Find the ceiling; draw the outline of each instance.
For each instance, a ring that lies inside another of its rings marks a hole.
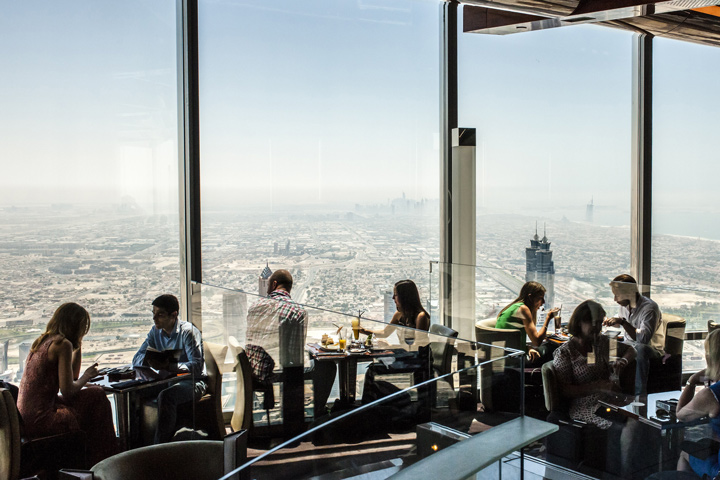
[[[682,10],[666,13],[627,17],[620,20],[601,21],[595,22],[601,25],[642,33],[649,33],[655,36],[720,47],[720,6],[711,6],[689,10]],[[468,15],[475,9],[477,14],[483,9],[477,9],[473,6],[507,10],[546,17],[540,20],[553,20],[571,16],[575,12],[583,10],[584,4],[578,9],[579,4],[593,3],[594,11],[609,11],[625,7],[630,3],[638,3],[634,0],[593,0],[589,2],[584,0],[460,0],[466,7],[464,32],[490,33],[467,22],[474,15]],[[636,7],[652,11],[653,3],[648,6]],[[566,22],[555,22],[559,27]],[[539,28],[551,28],[546,25]],[[520,19],[515,23],[521,23]]]

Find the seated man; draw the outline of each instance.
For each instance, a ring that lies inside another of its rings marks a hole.
[[[179,305],[178,299],[174,295],[166,294],[158,297],[152,302],[154,324],[140,348],[133,359],[133,366],[149,366],[158,370],[166,370],[179,373],[190,373],[187,378],[162,390],[158,396],[158,423],[154,440],[155,444],[169,442],[176,431],[177,405],[200,399],[207,389],[205,365],[203,354],[201,333],[193,324],[178,319]],[[166,361],[158,363],[145,356],[149,347],[158,351],[171,350],[183,350],[177,363]]]
[[[260,300],[249,309],[247,319],[246,350],[254,379],[261,381],[271,380],[275,365],[275,359],[279,360],[281,367],[302,367],[304,363],[304,354],[307,330],[307,311],[291,299],[290,294],[293,284],[292,275],[286,270],[276,270],[268,280],[268,297]],[[306,377],[311,377],[313,382],[315,416],[318,417],[325,413],[325,408],[336,374],[335,362],[318,362],[312,361],[310,366],[304,370]]]
[[[661,358],[664,353],[665,331],[660,310],[657,303],[639,293],[636,280],[631,275],[623,274],[614,278],[610,284],[614,297],[615,302],[620,305],[620,311],[618,316],[605,320],[604,325],[613,326],[623,326],[628,338],[627,342],[635,348],[637,355],[636,360],[635,395],[646,395],[648,374],[650,361]]]

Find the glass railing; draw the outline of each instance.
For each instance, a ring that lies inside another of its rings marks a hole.
[[[523,284],[530,278],[524,268],[502,268],[490,265],[465,265],[430,262],[428,288],[433,319],[453,326],[465,338],[474,339],[474,324],[483,320],[489,322],[497,317],[500,311],[517,297]],[[720,321],[720,304],[716,303],[720,291],[717,287],[698,284],[677,284],[659,282],[649,286],[637,285],[638,291],[649,292],[652,299],[657,302],[665,320],[670,321],[685,320],[685,335],[692,338],[692,332],[707,332],[709,321]],[[546,286],[546,304],[538,313],[538,326],[544,323],[545,311],[553,307],[562,307],[562,323],[566,325],[577,305],[588,299],[600,302],[608,316],[618,315],[620,306],[615,301],[610,282],[613,277],[603,278],[565,274],[542,275],[537,273],[532,279]],[[683,370],[696,371],[704,367],[703,340],[699,338],[685,341],[683,351]]]
[[[523,415],[518,403],[497,401],[494,408],[484,407],[482,383],[486,383],[484,393],[489,396],[493,390],[498,399],[504,395],[521,395],[522,385],[522,353],[511,352],[500,358],[472,365],[404,388],[391,387],[377,374],[372,381],[382,392],[382,396],[369,402],[363,401],[344,409],[336,411],[308,425],[306,431],[249,461],[224,478],[250,478],[254,479],[289,478],[297,479],[324,478],[358,478],[365,474],[377,479],[387,478],[403,469],[448,447]],[[502,369],[492,365],[503,361]],[[378,364],[372,362],[370,370]]]
[[[305,314],[302,333],[297,332],[294,350],[282,337],[291,334],[275,325],[259,337],[249,330],[278,322],[274,312],[258,323],[257,305],[271,304],[267,311],[276,312],[279,302],[255,294],[208,285],[195,285],[194,314],[202,322],[205,341],[225,347],[224,410],[238,414],[236,389],[247,393],[246,382],[252,385],[245,416],[250,419],[251,438],[265,437],[284,438],[287,442],[252,459],[242,472],[252,472],[252,478],[270,478],[283,475],[286,468],[293,468],[293,478],[317,477],[328,474],[338,479],[376,471],[382,479],[423,458],[427,437],[438,440],[429,446],[448,445],[476,432],[525,414],[529,395],[539,395],[539,402],[543,404],[542,382],[526,369],[524,352],[505,349],[503,342],[476,343],[470,334],[455,339],[399,326],[388,327],[388,323],[360,315],[357,342],[352,328],[359,315],[302,305]],[[678,397],[679,391],[639,398],[619,395],[607,398],[603,413],[612,426],[597,443],[608,457],[599,465],[584,461],[588,451],[573,459],[557,456],[557,443],[548,444],[548,449],[527,450],[536,468],[550,468],[546,460],[592,475],[606,471],[620,476],[623,468],[646,472],[666,466],[676,460],[673,440],[683,431],[690,439],[702,435],[702,427],[669,426],[674,421],[656,410],[659,402]],[[472,298],[476,307],[504,288],[506,297],[517,295],[499,281],[508,282],[495,270],[465,266],[451,266],[461,282],[453,285],[463,292],[471,281],[477,287]],[[269,381],[260,386],[238,373],[238,349],[249,350],[255,341],[273,360]],[[663,445],[663,457],[635,460],[624,467],[610,448],[621,438],[632,438],[634,444]],[[653,299],[683,295],[687,290],[654,285]],[[452,316],[453,325],[461,331],[464,319],[473,328],[484,317],[476,312],[474,317]],[[610,317],[618,311],[614,299],[596,296]],[[566,325],[576,305],[560,296]],[[314,376],[312,366],[333,365],[330,373],[325,372],[320,381]],[[433,292],[441,291],[440,275],[431,275],[428,289]],[[517,459],[509,457],[495,468],[520,468]],[[432,319],[434,324],[440,318],[444,299],[438,301]],[[451,304],[452,311],[467,314],[467,305]],[[381,333],[365,348],[369,330]],[[317,395],[319,387],[331,385],[329,393]],[[338,351],[341,338],[348,353]],[[666,320],[677,319],[665,310]],[[545,419],[549,411],[535,417]]]
[[[306,422],[339,412],[358,403],[369,401],[379,394],[377,384],[367,379],[380,375],[382,379],[381,388],[391,383],[391,388],[403,389],[437,376],[449,374],[482,361],[502,358],[507,352],[498,346],[478,348],[473,341],[446,337],[441,334],[442,327],[431,325],[429,332],[401,326],[391,326],[382,321],[298,304],[294,313],[283,310],[283,315],[303,315],[303,323],[294,326],[280,321],[279,314],[284,302],[250,293],[202,284],[194,284],[193,315],[195,322],[201,321],[206,352],[212,354],[223,377],[221,397],[223,412],[237,412],[238,352],[243,351],[256,383],[251,400],[253,425],[257,427],[271,427],[271,434],[284,423],[284,415],[293,414],[283,407],[284,371],[299,372],[302,367],[303,384],[302,415]],[[477,379],[470,379],[467,373],[453,373],[437,393],[437,406],[446,407],[457,399],[461,384],[477,385]],[[505,367],[501,361],[494,366]],[[335,367],[335,363],[342,364],[343,368]]]

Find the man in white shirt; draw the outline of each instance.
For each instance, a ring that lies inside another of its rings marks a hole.
[[[622,326],[627,336],[627,343],[631,344],[637,352],[636,362],[635,395],[642,395],[646,394],[649,365],[651,360],[659,359],[664,355],[665,333],[665,328],[660,310],[657,303],[639,293],[636,280],[631,275],[623,274],[614,278],[610,284],[614,295],[614,301],[620,305],[620,310],[618,316],[605,320],[604,324],[610,326]]]

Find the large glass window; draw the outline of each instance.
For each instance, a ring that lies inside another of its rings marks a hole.
[[[686,318],[688,330],[705,330],[708,320],[720,320],[717,282],[720,253],[720,198],[715,179],[720,175],[720,152],[714,142],[717,126],[717,112],[720,107],[720,98],[697,80],[715,78],[720,72],[720,49],[701,45],[658,38],[654,42],[654,118],[653,147],[653,217],[652,272],[653,294],[665,311]],[[699,345],[698,359],[703,366],[702,345]]]
[[[43,329],[56,308],[63,302],[75,301],[88,309],[94,322],[82,348],[88,363],[105,354],[100,366],[127,363],[151,325],[151,302],[155,295],[179,292],[177,177],[177,127],[175,1],[30,1],[0,3],[0,61],[4,68],[0,80],[0,156],[3,166],[0,180],[0,280],[4,289],[0,311],[0,340],[9,357],[7,365],[2,357],[1,374],[13,380],[30,343]]]
[[[525,280],[537,280],[548,288],[547,302],[570,314],[578,303],[589,298],[599,299],[611,315],[615,309],[608,281],[629,269],[630,247],[631,33],[594,26],[579,26],[503,36],[461,34],[459,46],[459,126],[477,128],[477,241],[478,285],[477,318],[493,317],[516,296]]]
[[[427,299],[428,261],[438,259],[438,2],[372,0],[363,2],[347,1],[274,2],[271,9],[265,1],[200,2],[200,70],[203,236],[203,282],[256,293],[263,268],[287,268],[295,276],[294,300],[347,313],[366,309],[366,317],[383,318],[386,307],[385,292],[399,279],[412,278],[421,286],[423,300]]]

